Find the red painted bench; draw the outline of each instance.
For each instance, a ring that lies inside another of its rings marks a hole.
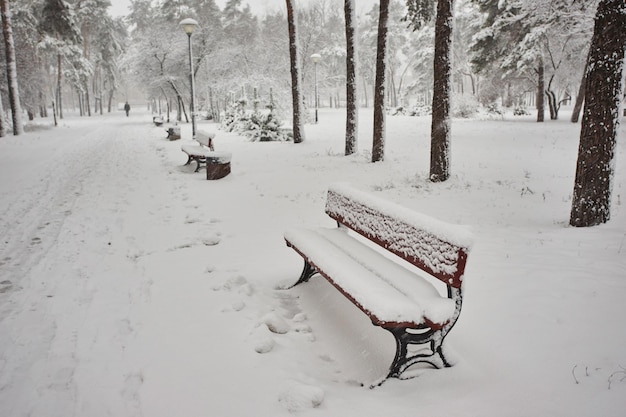
[[[436,368],[451,366],[443,351],[443,341],[460,316],[463,297],[463,283],[465,267],[472,240],[466,227],[448,224],[420,214],[385,200],[355,189],[345,184],[337,184],[329,187],[325,212],[338,223],[339,228],[293,229],[284,233],[286,244],[304,258],[304,269],[295,285],[305,282],[318,273],[324,277],[368,317],[374,325],[382,327],[392,333],[396,341],[396,353],[387,376],[400,378],[402,373],[414,364],[427,363]],[[381,248],[410,264],[406,267],[382,253]],[[445,284],[445,295],[437,289],[435,278]],[[408,349],[410,345],[423,345],[416,349]],[[410,269],[411,265],[420,269]]]

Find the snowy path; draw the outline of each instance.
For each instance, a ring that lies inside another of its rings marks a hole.
[[[274,264],[263,252],[255,251],[259,236],[267,238],[267,229],[282,250],[282,228],[270,223],[260,227],[256,218],[245,214],[254,206],[270,203],[253,183],[248,185],[250,193],[236,204],[228,200],[228,181],[210,183],[181,164],[180,142],[166,142],[162,130],[145,123],[149,116],[122,118],[106,115],[94,130],[94,120],[72,120],[71,135],[51,138],[44,135],[22,146],[18,138],[8,138],[4,145],[10,149],[10,158],[0,159],[0,175],[6,178],[14,172],[27,173],[0,187],[3,245],[0,254],[0,296],[0,416],[145,416],[200,415],[207,409],[221,415],[249,409],[249,402],[233,403],[230,397],[213,395],[223,389],[224,377],[238,376],[238,389],[248,393],[248,401],[264,405],[272,416],[281,410],[276,397],[254,396],[255,387],[267,383],[266,374],[242,375],[255,366],[259,356],[256,350],[271,342],[269,335],[257,329],[263,314],[279,304],[271,284],[264,290],[249,282],[260,261]],[[222,244],[222,229],[235,230],[239,226],[248,231],[247,244],[233,239],[232,231]],[[218,190],[219,202],[206,195],[210,186]],[[45,157],[33,158],[33,150],[41,146]],[[32,164],[33,170],[24,170],[15,164]],[[299,263],[295,258],[291,274],[297,274]]]
[[[105,119],[96,131],[91,123],[86,123],[66,138],[48,139],[42,134],[41,141],[54,140],[55,144],[39,143],[46,152],[36,153],[30,148],[10,163],[30,164],[33,168],[2,190],[2,266],[0,281],[5,283],[6,296],[1,305],[0,333],[3,337],[3,356],[0,360],[0,415],[45,415],[51,408],[65,415],[133,415],[128,411],[137,408],[135,376],[127,363],[125,350],[134,325],[133,301],[145,296],[150,284],[138,273],[131,255],[142,251],[145,231],[169,219],[163,211],[171,193],[161,193],[168,183],[162,166],[154,156],[153,146],[145,139],[145,128],[132,119],[114,123]],[[127,389],[121,396],[117,390],[120,378],[128,380]],[[144,201],[154,201],[154,205],[144,206]],[[97,413],[89,407],[99,407]]]

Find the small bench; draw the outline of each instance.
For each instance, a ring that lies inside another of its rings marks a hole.
[[[153,116],[153,123],[158,127],[163,125],[164,121],[162,117],[160,116]]]
[[[399,378],[411,366],[418,363],[426,363],[436,368],[448,367],[451,363],[444,357],[443,341],[459,317],[462,307],[464,270],[472,240],[468,228],[448,224],[355,189],[346,184],[335,184],[328,189],[325,212],[338,223],[339,228],[293,229],[284,233],[285,242],[304,259],[304,269],[295,285],[305,282],[318,272],[367,316],[373,324],[391,332],[396,342],[396,353],[386,378],[393,377]],[[432,278],[436,278],[445,284],[445,295],[441,294]],[[408,345],[422,345],[410,351]],[[384,250],[396,256],[384,255]]]
[[[166,139],[171,140],[169,141],[177,140],[181,139],[181,130],[180,126],[174,126],[167,129],[166,128],[167,135]]]

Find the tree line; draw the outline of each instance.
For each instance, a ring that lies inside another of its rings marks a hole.
[[[387,109],[408,106],[417,101],[432,105],[431,181],[444,181],[449,177],[450,110],[461,95],[484,105],[536,106],[537,121],[542,122],[547,108],[550,119],[557,119],[562,103],[576,102],[571,121],[577,121],[584,101],[601,52],[593,53],[598,22],[604,22],[603,33],[617,43],[613,78],[622,80],[624,32],[618,25],[623,22],[624,2],[603,0],[384,0],[357,16],[358,0],[314,0],[305,7],[296,0],[286,0],[286,14],[278,9],[258,18],[242,0],[228,0],[221,10],[213,0],[132,0],[128,16],[116,19],[108,15],[109,0],[26,0],[16,3],[0,0],[4,39],[3,53],[7,77],[1,81],[2,105],[7,102],[13,120],[10,124],[4,116],[10,112],[0,109],[0,136],[11,126],[17,135],[22,127],[18,116],[24,111],[30,117],[47,117],[50,106],[54,117],[63,117],[64,92],[83,115],[111,110],[114,97],[125,93],[130,86],[140,86],[156,111],[180,120],[189,118],[190,89],[186,37],[178,25],[183,18],[192,17],[201,24],[192,35],[196,109],[216,119],[234,102],[253,100],[255,107],[270,106],[279,113],[293,115],[294,142],[303,142],[306,107],[317,101],[347,108],[346,154],[356,153],[356,107],[374,105],[373,162],[384,160],[384,128]],[[315,68],[322,97],[313,97],[313,64],[309,58],[315,53],[323,57]],[[583,132],[585,120],[596,116],[586,109],[583,113]],[[608,94],[614,107],[620,92]],[[600,51],[606,51],[612,45],[604,40]],[[604,176],[613,171],[603,166]]]

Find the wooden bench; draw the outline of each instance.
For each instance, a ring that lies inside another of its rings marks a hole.
[[[443,341],[459,317],[462,305],[464,271],[472,239],[466,227],[448,224],[355,189],[346,184],[335,184],[328,189],[325,212],[338,223],[338,228],[294,229],[284,233],[285,243],[304,258],[304,269],[295,285],[305,282],[318,273],[324,277],[368,317],[373,324],[391,332],[396,342],[396,353],[386,378],[398,377],[415,363],[426,363],[436,368],[451,366],[443,351]],[[434,277],[445,284],[445,294],[438,289]],[[422,345],[413,348],[409,352],[409,345]],[[396,256],[384,255],[385,251]]]
[[[200,171],[201,166],[206,164],[206,157],[210,155],[214,151],[213,140],[215,136],[214,132],[197,131],[196,135],[193,139],[197,142],[194,144],[185,144],[180,147],[182,151],[188,155],[188,159],[185,165],[189,165],[193,161],[197,162],[197,167],[195,171],[196,172]]]
[[[181,146],[181,150],[188,155],[188,159],[185,165],[189,165],[194,160],[197,165],[194,172],[198,172],[202,166],[206,166],[207,180],[214,180],[223,178],[230,173],[231,152],[215,152],[213,144],[213,139],[215,135],[213,132],[197,131],[194,139],[198,145],[193,144],[191,145],[187,144]]]
[[[156,126],[162,126],[164,122],[162,116],[153,116],[153,122],[155,125]]]
[[[182,139],[180,126],[173,126],[166,129],[167,135],[166,139],[170,140],[170,141]]]

